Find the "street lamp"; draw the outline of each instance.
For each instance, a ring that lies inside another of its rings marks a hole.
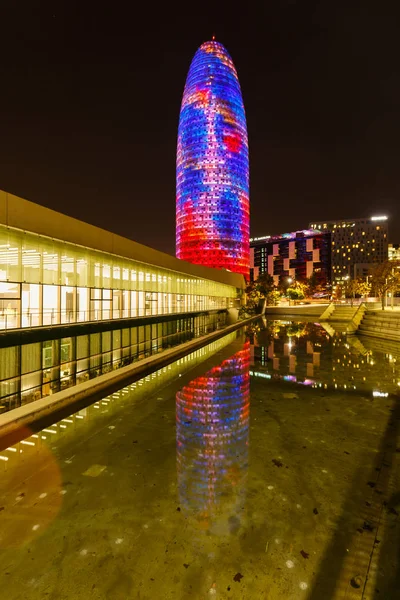
[[[286,285],[287,283],[285,290],[285,291],[287,295],[287,291],[289,287],[293,281],[292,276],[291,278],[290,276],[286,278]],[[289,296],[289,307],[291,303]]]

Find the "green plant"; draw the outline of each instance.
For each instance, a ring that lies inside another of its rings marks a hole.
[[[288,296],[290,300],[301,300],[305,298],[305,295],[303,290],[299,287],[293,288],[295,287],[288,287],[286,291],[286,295]]]

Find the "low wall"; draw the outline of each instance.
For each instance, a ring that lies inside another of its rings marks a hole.
[[[281,318],[292,317],[295,319],[300,319],[300,321],[302,317],[315,317],[319,318],[327,308],[330,305],[328,304],[312,304],[308,305],[284,306],[266,306],[265,310],[265,314],[266,318],[270,317],[277,318]]]
[[[140,379],[150,373],[161,368],[198,349],[246,325],[259,317],[257,316],[236,323],[185,343],[127,366],[99,376],[93,379],[15,409],[0,415],[0,446],[10,445],[11,441],[4,443],[4,439],[14,435],[18,437],[18,433],[51,415],[59,412],[67,407],[71,408],[80,402],[93,396],[106,395],[130,382]],[[21,438],[29,435],[27,431],[26,435],[21,434]]]

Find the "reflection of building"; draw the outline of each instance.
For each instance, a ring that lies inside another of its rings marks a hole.
[[[321,354],[323,348],[325,358],[330,357],[329,345],[325,331],[311,323],[287,323],[276,321],[267,326],[266,332],[269,332],[254,349],[255,367],[253,372],[254,376],[266,376],[266,378],[282,377],[288,380],[306,384],[310,378],[318,377],[321,364]],[[262,372],[258,371],[257,367],[262,367]]]
[[[203,44],[197,51],[192,61],[187,78],[182,101],[178,131],[176,195],[176,255],[183,260],[243,274],[247,277],[249,272],[249,167],[247,129],[243,102],[237,74],[232,60],[224,46],[214,40]]]
[[[140,379],[90,404],[78,412],[52,424],[50,429],[43,430],[17,445],[17,451],[9,448],[4,452],[0,452],[0,464],[5,462],[9,464],[17,459],[24,459],[28,452],[36,453],[39,449],[36,445],[38,438],[45,439],[51,434],[53,444],[56,439],[72,433],[78,427],[82,429],[85,423],[102,418],[115,410],[119,410],[125,405],[130,406],[141,397],[155,395],[157,391],[164,389],[170,384],[180,377],[198,366],[217,352],[223,351],[226,347],[236,340],[237,332],[233,332],[188,354],[184,357],[154,372],[149,376]],[[73,353],[76,340],[72,338],[59,341],[54,340],[52,345],[46,341],[42,343],[44,371],[57,363],[57,355],[62,355],[64,360],[70,360]],[[81,342],[90,344],[90,340],[81,339],[76,348],[77,354],[84,354],[89,351],[90,355],[86,365],[92,364],[92,350],[78,349]],[[98,364],[106,370],[111,368],[109,356],[102,355]],[[0,354],[0,366],[4,365],[5,356]],[[29,431],[21,428],[21,438]],[[20,451],[25,453],[20,457]]]
[[[0,348],[0,413],[38,399],[146,357],[199,336],[202,332],[214,330],[225,323],[225,314],[185,316],[160,323],[145,325],[136,323],[134,327],[122,327],[78,335],[67,336],[66,331],[61,338]]]
[[[176,394],[177,434],[177,458],[178,480],[181,503],[200,516],[205,518],[213,514],[213,509],[231,494],[235,495],[234,501],[243,491],[248,459],[249,413],[250,392],[249,383],[250,344],[247,340],[242,349],[216,367],[193,380]]]
[[[288,278],[303,280],[315,274],[317,281],[323,285],[330,282],[331,272],[330,233],[305,230],[274,236],[268,236],[250,239],[251,248],[250,253],[251,277],[255,280],[261,273],[268,273],[273,276],[276,285],[283,282]]]
[[[121,319],[203,311],[224,308],[238,296],[238,288],[244,287],[244,279],[237,274],[208,269],[198,265],[191,265],[166,254],[14,196],[0,191],[0,329],[22,328]]]
[[[309,227],[322,232],[331,232],[332,238],[332,276],[334,281],[338,282],[348,276],[354,278],[366,276],[374,264],[384,262],[388,257],[388,225],[386,216],[376,216],[369,218],[349,219],[330,221],[312,222]]]
[[[398,349],[389,343],[388,350],[384,352],[385,342],[380,340],[378,346],[383,350],[377,351],[368,349],[374,340],[357,336],[346,336],[339,333],[327,334],[324,327],[311,323],[290,323],[281,321],[267,322],[266,329],[258,334],[257,344],[254,348],[254,365],[249,373],[256,378],[278,379],[316,387],[328,387],[349,390],[383,390],[397,393],[400,382]],[[391,353],[393,346],[397,355]]]

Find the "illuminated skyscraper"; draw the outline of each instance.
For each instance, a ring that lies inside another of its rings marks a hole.
[[[223,45],[215,41],[210,41],[201,45],[193,58],[187,78],[182,101],[179,124],[177,150],[176,219],[176,257],[190,262],[240,273],[248,277],[249,271],[249,163],[246,119],[239,81],[233,62]]]

